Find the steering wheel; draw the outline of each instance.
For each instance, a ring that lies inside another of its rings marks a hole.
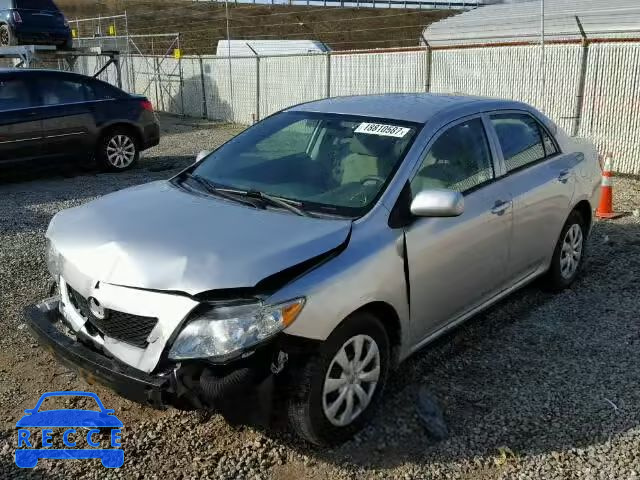
[[[376,185],[381,185],[385,183],[386,179],[382,177],[375,175],[370,175],[363,177],[360,181],[360,183],[365,187],[367,183],[371,182],[375,182]]]

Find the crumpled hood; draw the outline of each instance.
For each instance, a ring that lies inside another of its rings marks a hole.
[[[342,245],[349,233],[352,223],[347,220],[321,219],[299,216],[286,212],[257,209],[214,197],[202,196],[186,192],[166,181],[158,181],[112,193],[82,206],[60,212],[51,221],[47,235],[63,258],[63,262],[92,280],[139,288],[185,292],[192,295],[208,290],[255,286],[261,279]]]

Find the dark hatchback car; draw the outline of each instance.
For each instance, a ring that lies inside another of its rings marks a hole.
[[[73,45],[71,30],[65,17],[52,0],[0,0],[0,46],[41,44],[54,45],[66,49],[71,49]]]
[[[53,161],[57,159],[86,158],[94,157],[104,168],[114,171],[121,171],[129,168],[138,160],[140,152],[159,143],[159,126],[151,103],[145,97],[129,94],[109,84],[94,78],[67,72],[47,70],[0,69],[0,167],[28,160],[40,160]]]

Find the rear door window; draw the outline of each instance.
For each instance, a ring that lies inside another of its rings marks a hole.
[[[84,102],[91,100],[93,96],[86,83],[79,81],[69,79],[49,78],[40,78],[38,84],[38,89],[41,99],[42,105],[46,106],[70,104]]]
[[[491,116],[491,121],[494,127],[502,150],[505,163],[508,172],[512,172],[533,164],[549,156],[545,151],[545,143],[548,143],[547,148],[555,147],[550,137],[544,143],[541,133],[544,131],[534,118],[526,114],[500,114]]]
[[[0,111],[6,111],[33,107],[34,104],[30,90],[27,84],[21,79],[17,78],[11,79],[12,78],[4,79],[0,78]]]

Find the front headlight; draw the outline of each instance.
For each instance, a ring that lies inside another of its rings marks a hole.
[[[263,305],[259,303],[236,305],[212,305],[189,322],[179,334],[173,344],[168,357],[174,360],[214,357],[223,357],[248,348],[257,344],[279,332],[294,322],[304,305],[304,298],[300,298],[276,305]]]

